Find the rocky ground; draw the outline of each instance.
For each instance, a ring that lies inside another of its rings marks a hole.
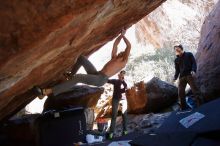
[[[151,113],[150,114],[134,115],[128,115],[128,132],[138,132],[149,133],[153,132],[158,128],[161,126],[165,119],[169,116],[171,112],[168,112],[164,113],[159,113],[155,114]],[[122,119],[123,118],[119,117],[117,119],[117,124],[115,134],[116,136],[120,136],[122,132]]]

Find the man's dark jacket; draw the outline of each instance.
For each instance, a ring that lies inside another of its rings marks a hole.
[[[175,73],[174,77],[175,81],[179,76],[180,78],[186,76],[191,75],[191,71],[192,71],[196,72],[197,68],[196,62],[194,57],[192,53],[188,52],[184,52],[182,56],[177,56],[177,57],[174,62],[175,64]]]
[[[122,97],[122,93],[125,93],[125,91],[127,87],[127,85],[125,81],[124,80],[122,81],[118,79],[109,79],[108,82],[109,83],[114,85],[113,98],[121,98]],[[121,88],[121,85],[123,85],[123,88]]]

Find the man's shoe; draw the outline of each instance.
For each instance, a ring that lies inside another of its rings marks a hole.
[[[123,135],[127,135],[128,133],[128,131],[123,131]]]

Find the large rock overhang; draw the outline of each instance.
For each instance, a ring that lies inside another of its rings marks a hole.
[[[18,111],[35,98],[30,90],[35,85],[39,85],[43,87],[50,85],[61,78],[62,73],[72,65],[80,54],[89,55],[97,50],[106,43],[116,37],[120,32],[123,27],[129,27],[161,5],[165,0],[93,0],[45,0],[38,1],[34,0],[15,0],[11,1],[1,1],[0,12],[0,71],[0,120],[6,119]]]

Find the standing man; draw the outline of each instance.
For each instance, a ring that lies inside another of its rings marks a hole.
[[[101,86],[107,83],[109,77],[113,76],[114,75],[124,68],[127,63],[131,48],[131,45],[127,38],[123,35],[125,35],[125,30],[122,30],[122,31],[118,38],[114,42],[111,56],[111,60],[106,63],[103,68],[99,71],[97,71],[95,67],[93,65],[86,57],[82,56],[79,57],[76,63],[73,67],[71,72],[71,76],[69,80],[59,84],[51,88],[48,88],[42,89],[39,87],[34,87],[35,91],[39,94],[40,94],[39,98],[42,99],[45,95],[49,95],[52,94],[55,96],[62,93],[69,91],[71,91],[73,86],[74,86],[78,83],[82,83],[90,85],[99,86]],[[118,45],[122,39],[123,39],[126,45],[125,51],[118,53]],[[77,71],[82,65],[86,70],[87,74],[75,74]]]
[[[177,57],[176,58],[174,62],[175,64],[175,69],[174,82],[179,77],[178,97],[179,96],[181,110],[184,110],[186,107],[185,93],[185,89],[187,84],[188,83],[193,93],[197,103],[197,107],[198,106],[201,104],[201,100],[202,100],[201,94],[197,86],[196,87],[195,76],[197,68],[196,62],[194,57],[192,53],[184,51],[182,45],[177,45],[179,46],[174,46],[174,49]]]
[[[109,83],[113,85],[114,87],[112,101],[112,113],[110,129],[108,138],[111,139],[113,138],[113,136],[116,124],[116,120],[117,116],[119,103],[123,104],[122,105],[122,109],[123,127],[123,135],[126,135],[127,133],[127,103],[126,99],[122,99],[122,93],[125,97],[125,94],[123,94],[127,88],[127,85],[125,81],[124,80],[125,71],[123,69],[118,75],[118,79],[109,79],[108,82]]]

